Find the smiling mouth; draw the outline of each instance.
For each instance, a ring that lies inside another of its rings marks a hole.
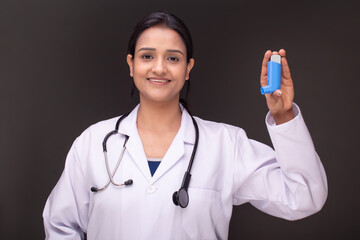
[[[168,79],[158,79],[148,78],[146,79],[152,82],[159,83],[166,83],[172,81]]]

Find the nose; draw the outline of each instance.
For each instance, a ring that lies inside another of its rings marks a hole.
[[[161,59],[157,59],[159,60],[155,61],[152,71],[158,75],[162,75],[166,73],[167,72],[166,63]]]

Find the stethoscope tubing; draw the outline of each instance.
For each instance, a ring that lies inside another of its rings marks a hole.
[[[91,190],[93,192],[97,192],[105,190],[111,183],[116,186],[120,187],[121,186],[126,186],[134,184],[132,178],[123,183],[119,184],[115,182],[113,178],[115,175],[118,168],[120,164],[126,149],[126,144],[130,136],[125,135],[125,139],[122,150],[119,157],[115,167],[112,172],[110,170],[107,153],[107,141],[109,138],[111,136],[118,133],[119,125],[122,120],[130,114],[128,113],[121,116],[116,123],[115,130],[113,130],[106,135],[102,143],[106,169],[109,179],[105,186],[101,188],[92,187]],[[197,149],[199,137],[199,131],[198,126],[195,119],[191,116],[195,130],[195,142],[193,150],[190,159],[187,170],[184,175],[181,187],[180,187],[179,191],[174,192],[172,198],[175,205],[184,208],[186,208],[189,202],[188,189],[191,176],[191,170]]]
[[[123,147],[120,155],[116,165],[111,174],[108,162],[107,152],[105,150],[104,153],[105,163],[107,171],[109,178],[109,179],[105,186],[99,189],[98,187],[96,190],[96,192],[105,190],[110,184],[111,183],[115,185],[116,186],[123,186],[127,184],[123,183],[119,184],[114,181],[113,178],[114,177],[117,170],[120,164],[122,158],[124,154],[126,148],[125,145]]]
[[[111,174],[110,169],[108,161],[107,152],[104,152],[105,161],[107,170],[109,176],[109,180],[108,185],[110,182],[116,186],[121,186],[124,184],[117,184],[113,179],[114,176],[120,164],[122,158],[124,154],[126,148],[125,145],[127,141],[128,137],[127,135],[126,138],[126,139],[120,155],[118,159],[117,163]]]
[[[103,148],[103,152],[105,161],[106,168],[109,178],[109,179],[105,186],[101,188],[92,187],[91,190],[93,192],[97,192],[105,190],[110,184],[111,183],[117,186],[131,185],[133,181],[130,179],[120,184],[116,183],[113,178],[119,166],[126,149],[126,144],[129,138],[129,136],[125,135],[125,139],[122,150],[115,167],[112,173],[111,173],[108,161],[107,150],[107,141],[109,138],[111,136],[118,133],[118,130],[120,122],[126,117],[127,117],[129,113],[122,115],[118,120],[116,124],[115,130],[114,130],[110,132],[105,136],[102,144]]]

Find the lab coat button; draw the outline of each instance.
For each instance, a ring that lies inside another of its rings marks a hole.
[[[147,188],[147,192],[151,194],[155,192],[156,190],[156,188],[152,185],[151,185]]]

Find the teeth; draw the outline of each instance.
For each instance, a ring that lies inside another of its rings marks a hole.
[[[154,82],[158,82],[163,83],[168,82],[168,80],[163,80],[153,79],[149,79]]]

